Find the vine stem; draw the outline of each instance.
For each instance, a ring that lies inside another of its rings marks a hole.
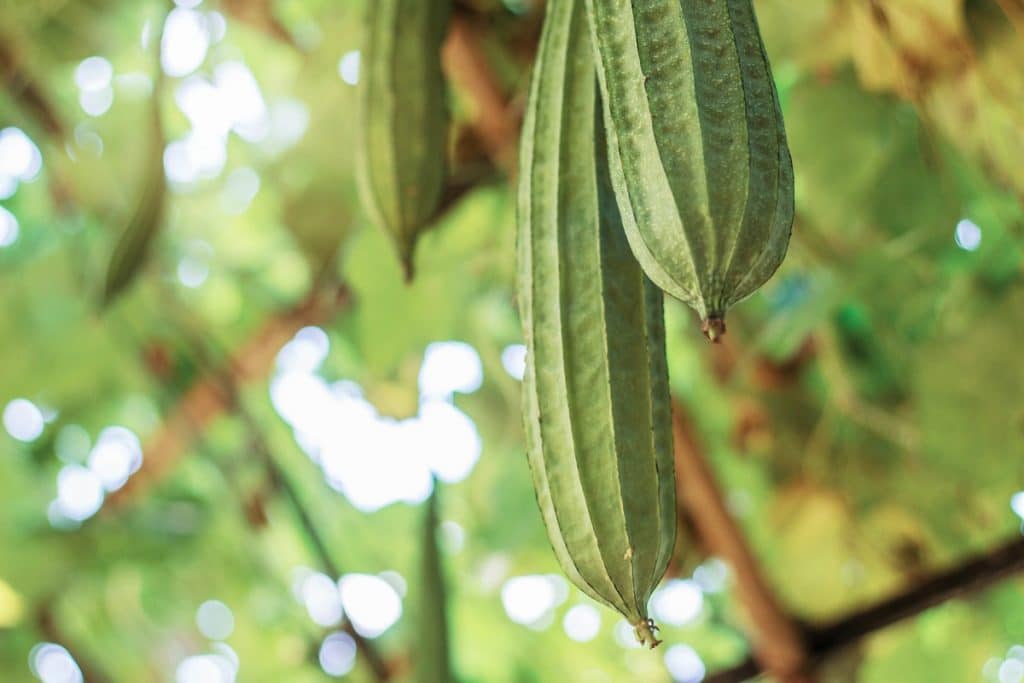
[[[330,552],[326,540],[318,529],[313,516],[304,503],[298,491],[276,460],[262,424],[247,408],[240,394],[241,386],[240,378],[234,373],[217,371],[207,336],[197,336],[189,332],[187,325],[183,325],[184,334],[199,365],[207,370],[205,375],[218,391],[223,401],[223,410],[239,419],[245,427],[251,449],[259,459],[274,490],[280,491],[292,510],[303,534],[322,569],[335,579],[340,578],[342,571]],[[392,679],[393,669],[377,650],[374,644],[357,631],[348,616],[344,614],[339,628],[351,637],[359,654],[365,661],[375,683],[386,683]],[[199,430],[193,427],[193,435]]]
[[[189,450],[197,435],[230,407],[229,396],[225,395],[223,382],[225,377],[239,385],[261,378],[267,373],[281,347],[302,327],[325,323],[352,305],[352,296],[346,287],[340,286],[325,291],[315,290],[299,304],[269,318],[258,331],[221,366],[206,371],[187,389],[156,431],[147,439],[143,449],[145,458],[141,469],[130,478],[126,485],[108,497],[104,507],[104,514],[110,514],[142,498],[153,484],[161,480]]]
[[[867,636],[950,600],[966,596],[984,589],[1024,571],[1024,538],[1018,538],[985,553],[980,554],[920,582],[895,595],[826,624],[803,626],[804,638],[808,644],[811,657],[816,663]],[[764,669],[753,657],[738,665],[705,678],[706,683],[738,683],[759,675]]]
[[[333,578],[340,578],[342,572],[328,550],[328,544],[321,534],[297,490],[273,456],[267,439],[260,424],[245,407],[237,393],[237,387],[228,387],[233,398],[232,411],[245,425],[253,449],[263,463],[272,484],[281,492],[291,508],[311,548],[324,570]],[[377,683],[385,683],[392,679],[392,670],[373,644],[359,633],[346,614],[343,618],[340,628],[351,637]]]
[[[752,655],[734,667],[709,675],[704,683],[740,683],[767,673],[784,682],[814,680],[814,668],[830,656],[857,642],[862,638],[945,602],[979,591],[1024,571],[1024,538],[1018,538],[915,583],[899,593],[828,623],[816,624],[802,623],[785,612],[761,574],[756,558],[728,510],[696,431],[681,404],[674,403],[673,424],[679,501],[708,552],[727,561],[735,575],[737,592],[749,618],[748,634],[754,651]]]
[[[673,426],[677,483],[680,504],[684,506],[698,533],[710,552],[729,564],[736,578],[737,593],[747,612],[749,623],[748,633],[759,665],[782,683],[808,683],[814,679],[807,670],[808,652],[800,627],[779,605],[771,588],[763,577],[756,558],[739,527],[729,512],[722,492],[709,465],[705,450],[681,404],[675,403],[673,407]]]

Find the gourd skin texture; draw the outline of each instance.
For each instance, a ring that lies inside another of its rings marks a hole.
[[[758,289],[776,270],[786,254],[793,218],[793,171],[776,90],[750,0],[586,0],[598,62],[598,73],[604,97],[612,178],[630,245],[647,275],[666,292],[688,304],[715,327],[721,324],[726,310]]]
[[[372,220],[388,232],[394,241],[407,278],[411,278],[413,252],[417,238],[437,213],[445,183],[448,116],[440,53],[451,10],[451,0],[374,0],[367,4],[366,42],[361,55],[360,100],[360,129],[358,155],[359,185],[363,202]]]
[[[676,538],[675,491],[670,410],[664,340],[663,294],[643,273],[628,247],[608,174],[593,54],[582,0],[549,2],[522,133],[518,206],[518,295],[528,352],[523,391],[528,456],[538,500],[552,546],[565,573],[585,594],[623,614],[637,630],[638,638],[652,646],[657,643],[647,613],[647,601],[665,571]]]

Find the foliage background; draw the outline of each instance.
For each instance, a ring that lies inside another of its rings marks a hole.
[[[228,0],[178,3],[176,37],[162,50],[166,78],[156,80],[155,45],[167,7],[119,0],[4,0],[0,5],[0,207],[0,397],[7,431],[0,443],[0,679],[31,682],[43,641],[67,647],[88,681],[317,681],[327,677],[317,657],[333,626],[318,625],[291,587],[304,571],[330,571],[309,536],[323,539],[336,575],[404,576],[403,615],[370,642],[403,681],[416,667],[416,604],[437,588],[418,579],[428,465],[445,480],[440,501],[453,661],[462,682],[689,680],[739,661],[748,653],[744,617],[727,570],[708,555],[706,539],[684,536],[667,586],[655,606],[667,645],[653,654],[631,648],[606,611],[569,610],[588,601],[560,580],[536,510],[522,448],[514,351],[520,340],[513,290],[514,195],[507,174],[542,9],[537,2],[462,2],[471,49],[450,55],[456,172],[474,184],[419,244],[417,281],[405,287],[387,241],[360,213],[353,182],[354,72],[363,2]],[[711,349],[682,305],[668,307],[671,384],[772,587],[797,619],[823,622],[903,588],[931,572],[1018,535],[1024,510],[1024,375],[1019,357],[1024,321],[1021,252],[1024,212],[1024,7],[1012,0],[759,0],[756,4],[778,83],[796,168],[798,220],[786,265],[763,290],[733,312],[727,344]],[[829,677],[878,682],[1024,681],[1024,582],[1014,579],[871,636],[832,662]],[[104,310],[99,304],[109,254],[154,177],[142,170],[160,154],[170,190],[165,219],[144,269],[125,293]],[[122,426],[141,439],[142,468],[98,507],[95,448],[109,426]],[[354,382],[381,419],[365,434],[351,427],[316,376],[351,400]],[[328,487],[304,428],[327,429],[340,476]],[[196,610],[208,600],[222,601],[233,614],[231,634],[201,629]],[[392,422],[440,410],[433,437],[401,437]],[[578,628],[596,613],[601,628],[585,643]],[[329,587],[312,601],[327,611],[340,598]],[[334,636],[340,671],[349,660],[348,640]],[[513,622],[517,604],[537,607],[526,625]],[[428,344],[450,340],[449,356],[425,354]],[[374,680],[359,659],[346,680]],[[151,102],[159,106],[164,132],[149,126]],[[488,86],[508,103],[496,120]],[[388,613],[375,602],[369,620]]]

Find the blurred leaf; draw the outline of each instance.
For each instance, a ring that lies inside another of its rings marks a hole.
[[[997,181],[1013,189],[1019,198],[1024,197],[1024,167],[1019,163],[1024,156],[1024,137],[1020,133],[1024,125],[1024,40],[994,2],[970,2],[967,9],[967,17],[974,46],[973,58],[967,67],[938,82],[928,93],[926,105],[930,117],[955,146],[977,161],[984,172]]]
[[[107,306],[132,282],[145,262],[152,244],[165,218],[167,198],[167,183],[164,169],[163,156],[166,140],[160,114],[161,78],[157,78],[151,97],[151,109],[147,143],[149,150],[145,166],[142,170],[138,203],[114,249],[108,265],[101,305]]]
[[[869,90],[893,91],[914,100],[925,85],[945,72],[956,71],[969,61],[971,52],[962,11],[963,0],[871,0],[867,2],[846,2],[854,63],[862,82]]]
[[[295,238],[304,255],[314,270],[319,271],[333,261],[339,249],[352,231],[351,203],[347,199],[337,188],[325,188],[319,184],[309,186],[304,190],[287,198],[284,208],[283,220]]]
[[[941,341],[919,350],[914,359],[914,382],[922,423],[927,425],[924,445],[926,456],[933,466],[942,468],[951,480],[997,487],[1006,501],[1024,474],[1024,443],[1022,433],[1019,373],[1008,368],[1006,358],[992,353],[978,353],[979,346],[985,349],[1011,348],[1024,334],[1024,298],[1019,290],[1010,295],[993,299],[983,306],[949,310],[944,315],[944,327],[949,331]]]

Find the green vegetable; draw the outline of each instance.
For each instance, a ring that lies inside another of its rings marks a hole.
[[[629,242],[645,273],[665,291],[693,307],[704,321],[705,332],[713,341],[723,334],[726,309],[756,291],[776,270],[786,254],[793,218],[793,173],[778,98],[750,0],[586,0],[598,56],[598,71],[605,100],[612,177]]]
[[[107,268],[102,301],[103,306],[108,305],[129,286],[144,265],[152,244],[158,233],[165,218],[167,199],[167,186],[163,160],[166,139],[159,112],[163,78],[158,76],[151,97],[148,131],[148,149],[144,167],[142,171],[140,194],[136,207],[112,253]]]
[[[609,179],[593,54],[582,0],[561,0],[549,3],[526,114],[520,155],[518,295],[528,352],[524,389],[524,410],[528,452],[537,497],[550,540],[564,573],[586,594],[623,614],[636,629],[638,639],[652,647],[658,643],[646,602],[665,571],[674,544],[676,529],[674,471],[664,338],[663,294],[647,279],[629,250]]]
[[[368,4],[366,44],[361,54],[362,72],[360,78],[360,145],[358,152],[360,188],[363,202],[371,218],[391,235],[408,281],[413,275],[413,251],[418,237],[436,215],[445,185],[448,115],[440,52],[451,9],[450,0],[374,0]]]

